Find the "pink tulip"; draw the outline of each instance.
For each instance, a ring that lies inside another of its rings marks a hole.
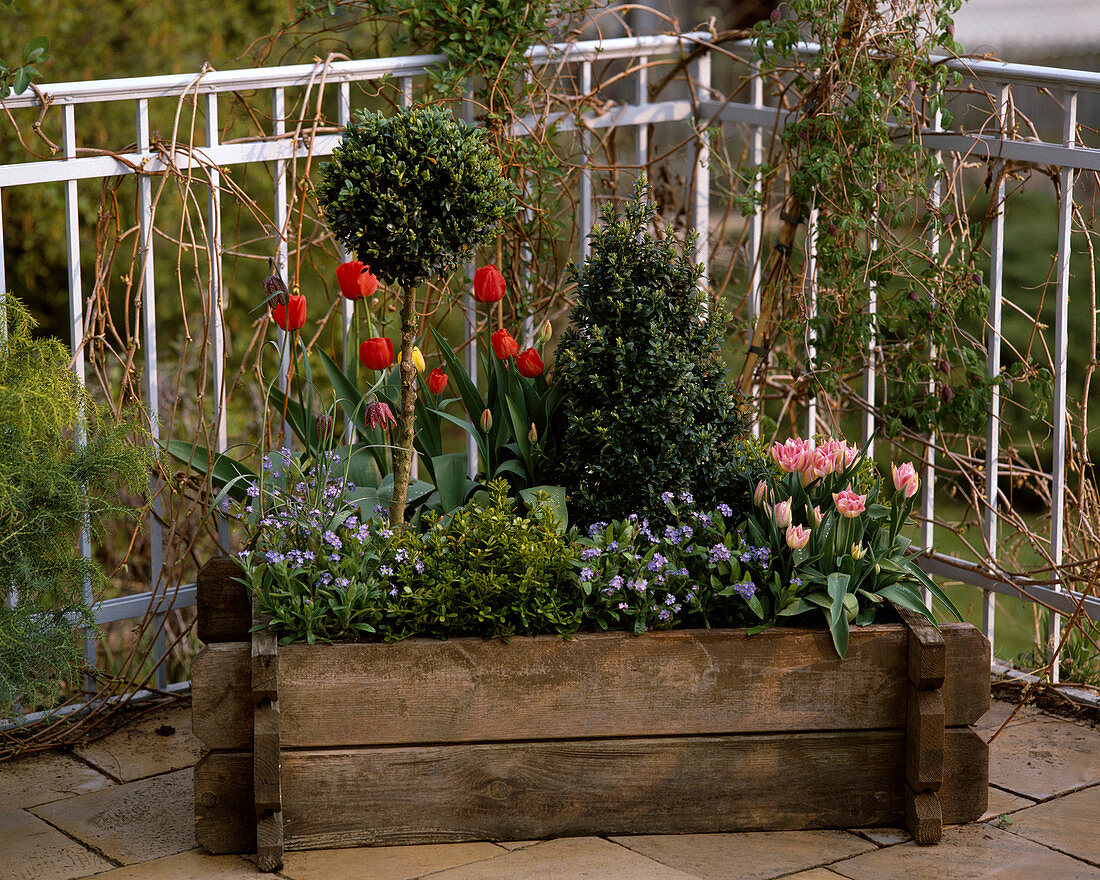
[[[815,525],[820,525],[823,518],[823,514],[819,506],[815,505],[812,511]]]
[[[763,502],[768,489],[765,481],[759,481],[754,492],[753,499],[754,505],[760,506]]]
[[[898,467],[891,464],[894,487],[897,491],[902,492],[906,499],[911,498],[918,490],[921,483],[912,463],[907,462]]]
[[[791,525],[786,529],[785,536],[787,545],[792,549],[803,549],[809,541],[811,530],[800,525]]]
[[[781,444],[777,443],[772,445],[771,452],[773,459],[781,470],[786,473],[801,472],[812,454],[812,448],[808,442],[800,438],[792,438]]]
[[[773,508],[773,517],[777,527],[784,529],[791,525],[791,502],[789,499],[775,504]]]
[[[809,457],[805,466],[801,473],[802,483],[805,485],[817,478],[827,476],[836,470],[837,458],[836,453],[827,446],[823,445],[814,449]]]
[[[853,518],[863,513],[866,509],[866,495],[859,495],[850,489],[846,489],[839,493],[833,493],[834,502],[838,510],[844,517]]]
[[[833,463],[833,471],[839,471],[852,465],[859,453],[859,448],[850,445],[843,439],[831,438],[819,447],[824,449]]]

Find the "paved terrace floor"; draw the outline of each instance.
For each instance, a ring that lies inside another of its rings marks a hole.
[[[1100,729],[1027,708],[991,744],[990,810],[980,822],[947,828],[939,847],[917,847],[901,829],[581,838],[497,844],[483,843],[350,849],[288,854],[282,872],[263,875],[246,857],[206,855],[195,847],[192,831],[192,767],[202,748],[190,732],[190,706],[184,703],[151,711],[139,721],[71,754],[50,753],[0,764],[0,880],[62,880],[95,876],[99,880],[241,880],[260,877],[299,880],[635,880],[839,880],[986,880],[1100,880]],[[1013,709],[1013,704],[996,701],[979,726],[987,740]]]

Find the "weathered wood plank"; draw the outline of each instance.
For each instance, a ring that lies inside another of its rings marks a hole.
[[[280,711],[278,685],[279,652],[277,638],[270,630],[253,631],[251,646],[253,722],[253,784],[257,847],[257,865],[261,871],[273,872],[281,869],[283,863],[284,835],[281,775]],[[265,623],[267,619],[253,612],[254,625]]]
[[[336,645],[321,652],[293,645],[281,650],[280,695],[285,719],[283,747],[318,747],[645,735],[686,735],[891,727],[904,725],[905,641],[900,627],[878,627],[854,633],[846,660],[839,660],[826,631],[772,631],[749,637],[742,631],[676,631],[635,636],[621,633],[590,634],[568,641],[552,637],[516,638],[508,642],[461,639],[386,645]]]
[[[989,673],[991,657],[990,644],[981,631],[972,625],[964,623],[946,623],[939,626],[946,645],[946,672],[942,689],[946,725],[959,726],[974,724],[988,711],[990,704],[990,680]]]
[[[399,643],[282,647],[280,669],[284,747],[337,747],[418,742],[449,742],[639,734],[693,735],[791,730],[902,727],[905,723],[907,645],[903,628],[886,624],[854,630],[847,659],[838,661],[827,633],[809,630],[775,630],[748,637],[744,630],[688,630],[632,636],[627,634],[580,634],[570,642],[552,637],[514,638],[508,643],[467,638],[444,641],[417,639]],[[208,652],[202,669],[216,691],[207,695],[200,680],[192,686],[204,713],[196,713],[196,734],[213,749],[246,749],[251,740],[251,707],[248,695],[249,660],[246,647]],[[944,625],[949,652],[944,694],[946,724],[959,725],[975,722],[989,707],[989,642],[969,624]],[[232,681],[243,682],[239,694],[231,692]]]
[[[786,830],[899,824],[904,821],[905,734],[900,731],[805,733],[752,736],[600,740],[283,752],[284,841],[287,850],[342,846],[536,838],[561,835]],[[221,851],[252,851],[256,835],[246,825],[252,814],[251,801],[231,790],[252,785],[249,756],[231,752],[209,754],[196,769],[196,791],[212,792],[218,799],[195,832],[201,845]],[[987,794],[987,755],[984,742],[968,727],[947,731],[945,763],[948,771],[940,795],[943,822],[969,822],[984,813]]]
[[[938,793],[940,801],[944,824],[959,824],[977,820],[985,813],[988,803],[989,767],[989,752],[987,744],[971,727],[948,728],[945,732],[944,769],[944,781]]]
[[[210,748],[249,750],[252,744],[253,709],[249,695],[251,686],[250,643],[243,641],[210,644],[195,657],[192,663],[192,727],[194,734]]]
[[[221,642],[248,641],[252,618],[252,610],[246,587],[236,579],[242,572],[240,565],[230,557],[216,557],[205,564],[196,577],[196,625],[198,638],[208,645]]]
[[[194,768],[195,808],[195,838],[197,843],[207,851],[215,854],[244,852],[251,853],[256,851],[256,821],[254,807],[252,757],[251,752],[209,752],[200,759]]]

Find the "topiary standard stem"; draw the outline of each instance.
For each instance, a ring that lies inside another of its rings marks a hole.
[[[394,452],[393,500],[390,509],[390,528],[397,529],[403,527],[404,523],[407,495],[410,479],[413,447],[417,377],[412,351],[415,339],[415,288],[404,287],[401,314],[401,361],[400,365],[401,385],[400,405],[396,426],[396,442]]]

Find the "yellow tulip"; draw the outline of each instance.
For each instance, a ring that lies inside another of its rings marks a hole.
[[[423,374],[426,368],[426,364],[423,356],[420,350],[416,345],[412,349],[412,357],[413,363],[419,374]],[[399,351],[397,357],[397,363],[401,365],[403,352]]]

